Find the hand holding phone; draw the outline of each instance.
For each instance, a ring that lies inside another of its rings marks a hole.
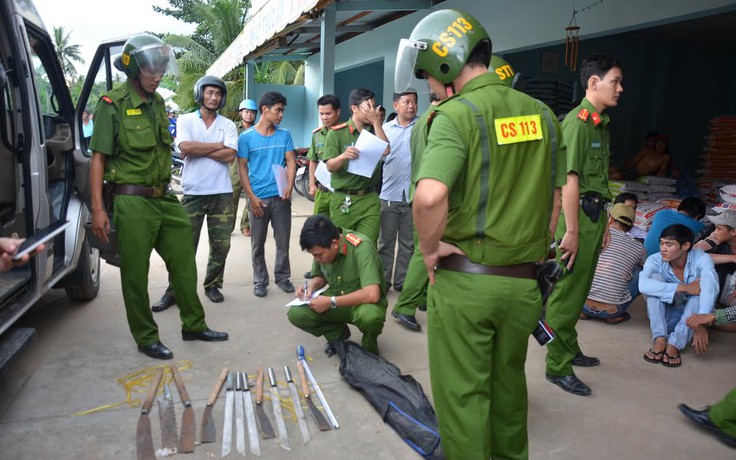
[[[69,221],[59,221],[43,229],[39,230],[34,234],[23,241],[15,253],[12,257],[14,261],[19,261],[24,255],[29,254],[40,247],[43,244],[49,241],[57,235],[65,230],[70,223]]]

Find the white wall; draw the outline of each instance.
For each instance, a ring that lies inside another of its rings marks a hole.
[[[478,19],[489,33],[493,42],[493,51],[500,53],[565,42],[565,28],[571,21],[573,0],[449,0],[437,5],[434,9],[456,8],[464,10]],[[607,0],[577,15],[577,24],[580,28],[580,39],[590,38],[692,18],[709,15],[736,8],[736,0]],[[335,67],[337,71],[356,66],[385,56],[384,93],[380,100],[391,101],[397,45],[400,38],[407,38],[418,21],[429,13],[426,9],[405,17],[340,44],[336,47]],[[307,106],[319,96],[319,53],[308,59],[305,77],[307,89]],[[307,114],[307,126],[319,126],[319,121],[315,109]],[[576,7],[581,8],[594,2],[590,1],[576,0]],[[426,109],[426,101],[420,97],[420,110]]]

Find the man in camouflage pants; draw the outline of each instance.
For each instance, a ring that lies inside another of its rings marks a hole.
[[[227,90],[224,83],[218,77],[206,76],[199,79],[194,88],[195,100],[201,107],[196,111],[179,117],[177,124],[177,143],[184,159],[182,185],[184,193],[182,204],[192,223],[195,249],[198,243],[202,225],[206,215],[209,238],[210,253],[203,285],[208,299],[216,304],[225,300],[220,290],[222,286],[225,262],[230,248],[230,239],[235,215],[233,207],[232,188],[227,165],[233,161],[237,152],[237,129],[233,121],[216,113],[226,102]],[[152,307],[152,311],[161,311],[176,303],[173,287],[169,285],[163,297]]]

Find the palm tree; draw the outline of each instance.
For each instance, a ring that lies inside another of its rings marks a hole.
[[[85,61],[81,55],[80,45],[74,44],[75,45],[70,44],[70,38],[71,32],[65,34],[64,27],[54,27],[54,43],[57,56],[62,66],[62,69],[66,76],[68,81],[72,81],[77,75],[77,71],[74,65],[74,61],[85,65]]]

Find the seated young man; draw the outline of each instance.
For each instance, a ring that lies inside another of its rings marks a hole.
[[[694,235],[694,241],[699,238],[704,226],[700,221],[705,215],[705,203],[699,198],[693,197],[689,197],[682,200],[676,211],[669,209],[658,212],[653,218],[652,223],[644,241],[644,245],[649,256],[659,252],[661,232],[664,228],[674,224],[682,224],[691,229]]]
[[[692,331],[686,324],[687,319],[694,314],[706,314],[713,310],[718,292],[718,279],[711,257],[701,250],[692,248],[694,235],[689,228],[681,224],[676,224],[665,228],[660,235],[660,252],[652,255],[647,259],[639,280],[639,289],[646,298],[653,343],[652,348],[643,356],[645,360],[652,363],[661,363],[668,367],[679,367],[681,363],[680,351],[692,340],[694,349],[699,352],[706,352],[708,341],[708,330],[703,326]]]
[[[631,318],[630,314],[626,311],[634,299],[639,295],[638,282],[639,274],[647,258],[646,252],[641,243],[626,233],[632,228],[635,217],[635,210],[625,203],[616,203],[609,212],[609,219],[608,224],[611,236],[610,242],[606,249],[602,251],[599,257],[589,294],[579,319],[600,319],[609,324],[618,324]]]
[[[328,342],[325,352],[329,357],[335,353],[335,342],[345,340],[351,335],[347,324],[353,324],[363,333],[362,344],[364,349],[378,354],[377,338],[384,327],[387,305],[383,268],[375,244],[361,234],[336,227],[330,219],[319,214],[308,217],[300,234],[301,249],[313,255],[312,279],[306,290],[302,286],[296,291],[299,299],[310,299],[307,305],[291,306],[287,314],[292,325],[318,337],[323,335]],[[312,299],[312,294],[329,284],[329,288]]]

